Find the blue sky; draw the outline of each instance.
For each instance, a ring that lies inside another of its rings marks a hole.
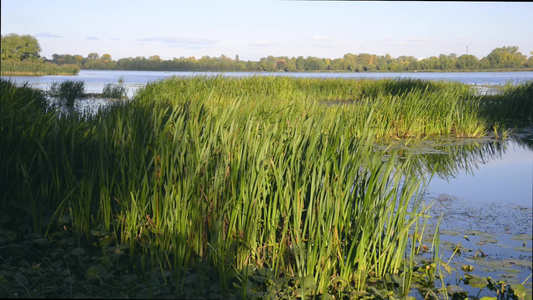
[[[393,57],[411,55],[420,58],[453,53],[464,55],[468,46],[469,53],[481,58],[487,55],[495,48],[505,46],[518,46],[520,51],[528,57],[533,49],[533,2],[436,2],[430,1],[396,2],[244,0],[222,0],[214,1],[190,0],[124,1],[78,0],[74,1],[52,0],[1,0],[1,33],[31,34],[38,39],[42,49],[41,55],[50,58],[52,54],[79,54],[85,57],[89,53],[110,54],[114,58],[158,55],[164,59],[194,56],[199,58],[205,55],[218,57],[222,54],[232,58],[239,54],[240,60],[258,60],[269,55],[280,56],[313,56],[323,58],[338,58],[347,53],[389,54]]]

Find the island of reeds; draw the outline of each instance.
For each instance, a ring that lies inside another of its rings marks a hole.
[[[49,107],[42,92],[1,80],[0,125],[0,223],[2,264],[17,267],[0,277],[1,282],[17,282],[0,289],[1,295],[23,295],[27,297],[65,297],[95,295],[107,297],[172,297],[255,298],[280,299],[318,297],[329,299],[368,298],[390,299],[412,296],[411,282],[423,279],[428,292],[447,296],[446,287],[430,288],[439,275],[438,234],[428,246],[422,240],[428,207],[422,206],[420,192],[425,183],[411,158],[398,156],[398,151],[376,146],[400,139],[420,139],[443,135],[472,138],[484,135],[498,124],[508,124],[512,118],[531,124],[533,101],[531,82],[490,99],[478,96],[464,84],[411,80],[310,79],[260,76],[239,78],[213,77],[174,78],[146,85],[131,101],[119,102],[94,114],[59,114]],[[432,259],[420,267],[414,257],[423,249],[434,251]],[[7,259],[24,254],[25,264]]]

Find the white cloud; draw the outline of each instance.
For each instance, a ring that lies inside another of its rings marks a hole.
[[[255,41],[251,42],[250,43],[251,46],[260,47],[274,47],[279,45],[280,44],[270,41],[263,40],[259,41]]]
[[[56,35],[46,32],[42,33],[40,33],[35,35],[36,37],[47,38],[62,38],[62,36],[58,35]]]
[[[209,39],[195,38],[170,37],[146,37],[148,38],[137,39],[137,41],[146,42],[160,42],[170,44],[176,46],[190,46],[188,47],[194,46],[198,47],[199,46],[209,46],[213,44],[217,43],[217,41]]]
[[[313,36],[308,38],[307,40],[312,41],[332,41],[333,39],[332,37],[324,36],[316,35],[318,36]]]
[[[94,40],[95,41],[100,39],[98,37],[90,36],[85,38],[88,40]]]

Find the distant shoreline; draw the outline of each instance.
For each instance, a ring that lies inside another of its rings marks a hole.
[[[1,76],[36,76],[34,77],[42,76],[48,76],[50,75],[55,76],[55,75],[62,76],[75,76],[78,74],[64,73],[51,74],[44,72],[3,72],[2,71]]]
[[[389,74],[402,73],[478,73],[485,72],[489,73],[510,72],[533,72],[533,68],[512,68],[508,69],[487,69],[465,70],[423,70],[419,71],[415,70],[395,71],[367,71],[357,72],[342,70],[313,70],[292,72],[280,71],[228,71],[196,70],[141,70],[143,69],[135,70],[115,69],[111,70],[103,69],[81,69],[81,71],[140,71],[153,72],[151,71],[160,72],[205,72],[228,73],[274,73],[278,74],[289,73],[344,73],[349,74],[353,73],[368,74],[382,74],[391,73]],[[50,75],[67,76],[75,76],[79,74],[63,73],[51,74],[39,72],[2,72],[0,76],[46,76]]]

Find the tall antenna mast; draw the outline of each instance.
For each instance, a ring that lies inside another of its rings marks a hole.
[[[468,45],[466,47],[466,54],[468,55],[469,46],[472,42],[471,40]]]

